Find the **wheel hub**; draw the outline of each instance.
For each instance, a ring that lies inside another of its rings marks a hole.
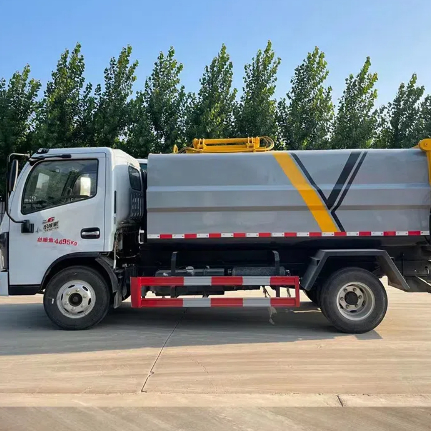
[[[69,300],[70,305],[73,307],[79,306],[82,302],[83,301],[83,297],[78,293],[72,293],[69,297],[68,302]]]
[[[79,280],[73,280],[63,285],[59,290],[57,296],[57,305],[62,314],[71,318],[81,318],[88,314],[93,308],[95,304],[95,293],[92,287],[86,282]]]
[[[354,292],[349,292],[351,291],[347,292],[344,298],[347,305],[356,305],[358,302],[358,295]]]
[[[361,320],[367,317],[373,310],[375,301],[373,292],[371,290],[368,286],[362,283],[350,283],[340,288],[337,298],[337,307],[342,315],[350,320]]]

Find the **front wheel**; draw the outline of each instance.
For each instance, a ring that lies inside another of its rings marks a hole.
[[[91,268],[83,266],[75,266],[61,270],[47,284],[44,295],[44,307],[47,314],[51,321],[61,328],[69,330],[78,330],[90,328],[101,321],[106,315],[110,306],[110,293],[107,285],[104,279],[98,272]]]
[[[365,333],[377,327],[383,319],[386,313],[388,302],[385,288],[377,277],[368,271],[360,268],[346,268],[335,273],[330,277],[322,287],[320,298],[320,306],[323,313],[327,318],[338,330],[348,333]]]

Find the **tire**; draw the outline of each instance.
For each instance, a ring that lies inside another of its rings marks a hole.
[[[331,322],[334,327],[343,332],[348,333],[364,333],[372,330],[380,324],[386,314],[388,303],[386,291],[379,279],[370,272],[360,268],[346,268],[335,273],[330,277],[322,287],[320,302],[321,309],[326,318]]]
[[[310,300],[313,303],[317,306],[320,307],[320,295],[321,289],[318,287],[314,287],[310,290],[304,290],[304,292],[306,295]]]
[[[46,287],[43,300],[45,312],[53,323],[62,329],[71,330],[78,330],[87,329],[99,323],[106,315],[110,307],[111,297],[110,290],[102,276],[95,270],[91,268],[83,266],[75,266],[61,270],[48,283]]]

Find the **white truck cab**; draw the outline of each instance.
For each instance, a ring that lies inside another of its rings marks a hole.
[[[137,231],[142,212],[143,187],[139,161],[120,150],[105,148],[73,148],[68,150],[60,149],[41,150],[30,158],[22,170],[11,191],[6,212],[1,224],[1,232],[2,274],[0,280],[0,294],[31,294],[39,292],[46,278],[58,271],[64,261],[75,257],[78,264],[81,258],[91,255],[100,260],[102,265],[114,266],[107,256],[113,249],[121,247],[121,232]]]

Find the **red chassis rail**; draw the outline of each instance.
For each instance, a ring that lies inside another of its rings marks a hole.
[[[270,306],[275,307],[300,307],[299,277],[289,276],[213,276],[179,277],[173,276],[171,277],[131,277],[131,298],[132,308],[165,307],[266,307]],[[255,298],[211,298],[207,297],[201,298],[142,298],[142,287],[157,286],[173,287],[180,286],[244,286],[242,285],[251,286],[294,287],[295,291],[295,297]]]

